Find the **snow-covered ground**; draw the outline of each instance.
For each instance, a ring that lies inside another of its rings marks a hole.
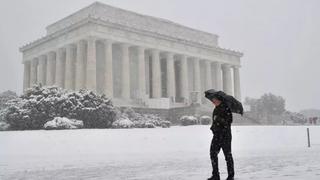
[[[148,129],[97,129],[38,131],[22,131],[0,132],[0,179],[28,179],[32,180],[43,179],[82,179],[121,180],[125,179],[136,180],[203,180],[210,176],[211,167],[209,157],[209,146],[212,135],[208,126],[190,126],[186,127],[179,127]],[[320,180],[320,127],[310,127],[312,148],[307,148],[306,127],[281,127],[237,126],[233,129],[233,149],[237,179],[244,180],[252,179],[257,180],[263,179],[282,180]],[[226,168],[222,151],[220,157],[220,168],[222,180],[226,177]]]

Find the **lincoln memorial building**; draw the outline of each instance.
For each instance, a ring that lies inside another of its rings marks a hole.
[[[217,35],[190,28],[164,19],[143,15],[96,2],[48,26],[46,36],[22,46],[20,50],[23,54],[24,76],[24,90],[38,83],[44,86],[56,86],[71,90],[77,90],[84,89],[91,90],[99,94],[104,94],[112,99],[115,104],[151,108],[171,108],[188,106],[193,103],[206,104],[203,92],[207,89],[213,89],[221,90],[241,100],[240,85],[240,58],[244,55],[239,52],[219,47]]]

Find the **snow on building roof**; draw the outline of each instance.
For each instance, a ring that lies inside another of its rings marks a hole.
[[[111,24],[133,29],[139,31],[153,33],[181,41],[194,43],[197,45],[202,45],[207,48],[210,47],[218,51],[222,51],[225,53],[230,53],[240,57],[244,55],[240,52],[229,49],[222,48],[218,46],[218,35],[213,34],[181,25],[177,23],[168,20],[145,15],[111,6],[98,2],[92,4],[50,25],[46,27],[47,32],[46,36],[44,36],[32,42],[30,42],[21,47],[20,50],[22,52],[55,37],[58,33],[70,27],[72,27],[76,24],[92,19],[104,22],[106,24],[110,23]]]
[[[149,16],[140,14],[130,11],[110,6],[99,2],[96,2],[84,8],[46,27],[48,35],[52,34],[60,30],[62,30],[71,25],[85,19],[89,17],[101,20],[106,22],[140,30],[167,36],[174,38],[179,39],[185,40],[209,46],[214,47],[218,45],[218,37],[217,35],[190,28],[164,19]]]

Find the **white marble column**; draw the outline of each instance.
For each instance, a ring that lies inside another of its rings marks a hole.
[[[205,61],[206,71],[206,90],[214,88],[212,86],[212,80],[211,65],[211,61],[207,60]]]
[[[152,92],[153,98],[161,98],[162,94],[161,77],[161,72],[160,59],[159,55],[160,56],[159,50],[153,49],[152,52]]]
[[[241,97],[240,82],[240,74],[239,70],[240,66],[235,66],[233,67],[234,81],[234,92],[235,98],[239,100],[240,101],[241,101]]]
[[[150,58],[150,52],[146,50],[145,52],[145,56],[146,70],[145,68],[146,72],[145,70],[146,74],[146,89],[147,97],[148,99],[152,97],[151,94],[152,96],[151,87],[151,74],[150,61],[151,63]]]
[[[187,57],[184,55],[182,55],[181,58],[181,72],[180,70],[181,76],[180,74],[181,80],[181,95],[184,99],[185,102],[188,102],[189,98],[189,93],[188,76],[188,68]]]
[[[87,40],[88,45],[87,46],[87,57],[86,74],[86,88],[91,91],[96,92],[96,59],[96,39],[92,37]]]
[[[105,61],[104,76],[105,80],[104,85],[105,85],[104,90],[104,94],[108,97],[113,97],[113,60],[112,47],[112,43],[110,40],[106,40],[104,41],[105,49]]]
[[[38,59],[34,58],[36,59],[32,59],[31,61],[31,65],[30,80],[30,87],[31,87],[36,84],[37,84],[37,73]]]
[[[213,63],[214,67],[213,65],[214,69],[213,67],[214,77],[213,75],[214,80],[213,83],[214,81],[213,87],[214,89],[219,91],[223,90],[222,87],[222,79],[221,64],[220,62],[215,62]]]
[[[121,51],[121,55],[122,69],[121,74],[122,72],[122,82],[121,80],[122,86],[122,98],[126,99],[130,99],[130,69],[129,52],[129,45],[127,44],[122,44],[120,45]]]
[[[231,93],[233,92],[232,89],[232,83],[231,70],[231,66],[228,64],[224,64],[222,65],[223,77],[223,91],[228,94],[230,95],[234,95]]]
[[[138,52],[138,74],[139,80],[138,78],[139,90],[139,95],[141,99],[145,99],[146,97],[146,80],[145,57],[145,48],[143,47],[139,47],[137,48]]]
[[[23,86],[23,90],[25,90],[30,87],[30,78],[31,66],[30,61],[26,61],[22,64],[24,64],[24,73]]]
[[[64,72],[65,74],[64,69],[65,69],[64,64],[64,54],[63,56],[64,50],[61,48],[56,51],[56,71],[55,76],[56,74],[55,81],[55,85],[59,87],[64,88]]]
[[[84,89],[85,87],[86,70],[85,61],[85,42],[82,40],[81,40],[77,42],[77,46],[76,51],[77,51],[76,56],[76,62],[75,69],[76,67],[75,80],[75,89],[77,90]]]
[[[46,84],[46,57],[45,55],[41,55],[39,58],[37,76],[38,83],[42,85],[43,86],[47,85]]]
[[[202,94],[201,89],[201,85],[200,70],[200,59],[196,58],[194,58],[194,91],[198,92],[198,97],[197,97],[199,104],[201,101]]]
[[[167,54],[166,52],[167,68],[167,94],[169,98],[171,98],[172,101],[175,102],[176,93],[175,76],[174,60],[174,56],[173,53],[169,52]]]
[[[55,81],[55,60],[56,56],[54,52],[49,52],[47,55],[47,72],[46,81],[46,85],[50,86],[54,85]]]
[[[74,82],[73,78],[74,66],[74,49],[73,45],[70,44],[66,46],[66,58],[65,75],[65,88],[70,90],[74,90]]]

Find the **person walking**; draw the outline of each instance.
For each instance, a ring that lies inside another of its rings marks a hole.
[[[210,128],[213,134],[213,137],[211,142],[210,151],[210,156],[212,167],[212,176],[207,180],[220,180],[220,177],[218,165],[218,155],[221,149],[223,151],[227,165],[228,176],[226,180],[234,180],[235,171],[234,170],[234,160],[233,160],[231,144],[232,140],[231,125],[233,121],[232,112],[236,112],[243,115],[243,109],[242,104],[231,96],[228,95],[221,91],[209,90],[205,92],[205,97],[209,99],[215,107],[213,111],[212,118],[212,125]]]

